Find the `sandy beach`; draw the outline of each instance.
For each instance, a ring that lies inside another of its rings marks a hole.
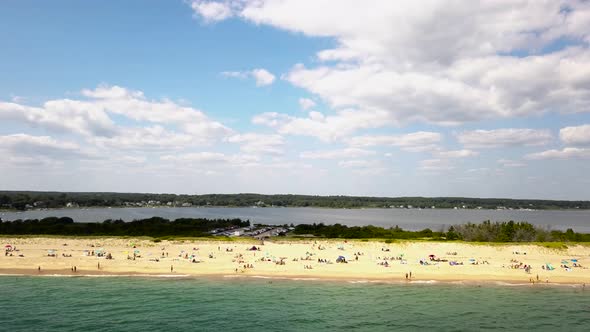
[[[154,242],[150,240],[111,238],[74,239],[70,238],[40,238],[2,238],[3,253],[0,257],[0,274],[28,274],[32,275],[55,274],[93,275],[97,274],[217,276],[226,276],[230,275],[359,280],[382,280],[417,281],[433,280],[446,281],[502,281],[509,282],[582,284],[590,282],[590,272],[586,266],[590,260],[590,247],[574,245],[566,249],[551,249],[536,245],[521,245],[517,244],[489,245],[449,242],[399,242],[393,243],[332,240],[266,241],[262,243],[255,241],[230,241],[226,242],[202,240]]]

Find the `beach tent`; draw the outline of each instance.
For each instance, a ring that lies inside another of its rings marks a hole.
[[[343,256],[338,256],[338,258],[336,260],[337,263],[346,262],[346,258]]]

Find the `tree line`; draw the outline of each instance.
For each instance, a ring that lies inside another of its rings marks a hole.
[[[547,230],[533,225],[527,222],[492,222],[488,220],[478,224],[470,223],[452,226],[446,231],[434,231],[428,228],[418,231],[404,230],[397,226],[389,228],[373,226],[348,226],[340,224],[327,225],[322,223],[316,224],[301,224],[294,226],[292,233],[296,235],[309,235],[326,238],[361,239],[420,239],[445,240],[456,240],[486,242],[552,242],[557,241],[590,242],[590,234],[574,232],[571,228],[565,231],[555,230]],[[158,237],[171,236],[202,237],[211,236],[212,230],[224,230],[241,227],[250,227],[250,221],[238,219],[181,218],[173,220],[157,217],[134,220],[130,222],[109,219],[102,222],[88,223],[75,223],[71,217],[48,217],[40,220],[34,219],[7,221],[0,220],[0,235],[61,235],[84,236],[143,236]]]
[[[185,203],[194,206],[222,206],[237,207],[260,206],[293,207],[357,208],[387,208],[391,207],[436,208],[466,208],[470,209],[481,208],[487,209],[506,208],[518,209],[522,208],[539,209],[590,209],[590,201],[566,201],[544,200],[489,198],[444,197],[379,197],[345,196],[282,195],[267,195],[246,193],[240,194],[222,194],[188,195],[136,193],[68,192],[0,191],[0,209],[22,210],[36,208],[65,208],[69,203],[83,207],[125,207],[130,203],[137,204],[152,202],[160,202],[156,205],[165,205],[169,203],[173,206],[180,206]]]
[[[564,232],[559,230],[546,230],[526,222],[494,222],[486,221],[479,224],[471,223],[451,226],[447,231],[433,231],[429,228],[419,231],[410,231],[404,230],[397,226],[389,228],[370,226],[357,226],[349,227],[341,224],[327,225],[322,223],[316,224],[302,224],[295,226],[293,233],[299,235],[312,235],[317,237],[330,238],[361,239],[375,238],[388,239],[422,239],[445,240],[456,240],[486,242],[552,242],[561,241],[590,242],[590,234],[577,233],[570,229]]]
[[[180,218],[172,221],[161,217],[156,217],[134,220],[130,222],[109,219],[102,222],[88,223],[75,223],[71,217],[48,217],[40,220],[36,219],[5,221],[0,220],[0,234],[7,235],[62,235],[85,236],[144,236],[157,237],[170,236],[203,237],[210,236],[210,232],[217,229],[229,229],[239,227],[249,227],[251,222],[238,219],[213,219],[191,218]]]

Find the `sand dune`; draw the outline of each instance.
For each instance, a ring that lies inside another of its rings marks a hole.
[[[557,283],[590,283],[590,272],[586,267],[590,259],[590,247],[576,245],[564,250],[550,249],[534,245],[475,245],[464,243],[424,242],[402,242],[389,244],[374,242],[324,240],[265,242],[224,242],[200,240],[192,241],[163,241],[156,244],[152,241],[114,238],[86,239],[58,238],[3,238],[1,244],[4,249],[18,249],[0,256],[0,273],[49,274],[113,274],[244,275],[346,279],[404,280],[411,271],[412,281],[427,280],[443,280],[528,282],[533,281]],[[511,268],[519,264],[531,266],[530,274],[522,268]],[[437,262],[429,260],[429,254],[448,262]],[[348,263],[336,263],[338,256],[344,256]],[[554,266],[554,270],[541,269],[548,263]],[[107,253],[111,254],[114,259],[105,259]],[[99,258],[91,252],[106,255]],[[583,267],[574,267],[572,263],[581,264]],[[55,253],[56,257],[48,257],[49,253]],[[252,246],[257,246],[259,250],[252,251]],[[464,265],[449,265],[453,262]],[[559,267],[564,264],[571,268]],[[429,265],[421,265],[421,260]],[[317,260],[330,261],[325,263]],[[282,260],[284,265],[278,264]]]

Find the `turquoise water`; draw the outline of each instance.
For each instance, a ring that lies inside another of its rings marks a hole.
[[[249,279],[188,279],[121,277],[27,277],[1,276],[0,281],[0,331],[270,331],[389,331],[412,330],[429,331],[516,330],[587,331],[590,327],[590,290],[567,286],[549,287],[533,286],[475,286],[444,284],[395,284]]]

